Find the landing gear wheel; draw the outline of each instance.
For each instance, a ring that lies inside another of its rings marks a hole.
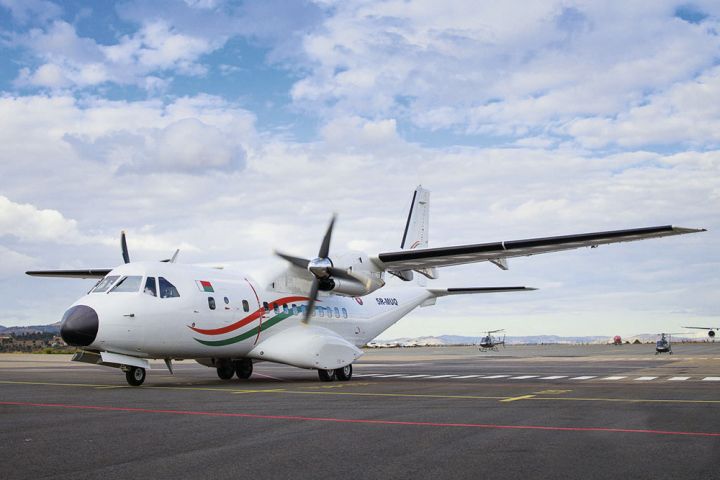
[[[143,384],[146,377],[146,372],[144,368],[136,367],[131,367],[125,372],[126,376],[127,383],[132,386],[139,386]]]
[[[340,381],[349,381],[352,377],[352,366],[351,364],[341,368],[337,369],[333,372],[335,372],[335,378]]]
[[[228,380],[232,378],[235,372],[235,370],[232,363],[228,362],[222,364],[217,367],[217,374],[219,378],[224,380]]]
[[[236,374],[239,379],[249,379],[253,371],[253,365],[252,360],[248,359],[238,360],[234,361],[234,369]]]
[[[336,371],[332,369],[328,370],[320,369],[318,371],[319,379],[324,382],[330,382],[334,380],[335,379]]]

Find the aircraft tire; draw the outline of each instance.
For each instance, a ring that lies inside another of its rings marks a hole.
[[[335,369],[335,378],[340,381],[349,381],[352,377],[352,363],[342,368]]]
[[[252,360],[248,359],[238,360],[234,361],[234,365],[235,373],[239,379],[249,379],[252,374],[253,370],[253,365]]]
[[[220,379],[224,380],[228,380],[232,378],[235,373],[235,370],[232,364],[228,362],[227,364],[224,363],[217,367],[217,374]]]
[[[146,372],[144,368],[136,367],[131,367],[125,372],[127,383],[132,386],[139,386],[143,384],[145,380],[146,376]]]
[[[319,379],[324,382],[330,382],[334,380],[336,375],[334,370],[329,370],[319,369],[318,371]]]

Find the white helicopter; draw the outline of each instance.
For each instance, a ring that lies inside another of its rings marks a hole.
[[[491,330],[487,331],[487,335],[481,338],[479,345],[479,351],[482,352],[490,351],[491,350],[497,352],[498,350],[498,345],[505,347],[505,336],[504,334],[502,340],[492,335],[496,333],[504,332],[504,329],[499,329],[497,330]]]
[[[437,279],[437,267],[488,261],[506,271],[508,258],[614,243],[698,232],[704,230],[664,226],[468,245],[428,248],[429,191],[419,186],[414,192],[400,250],[368,255],[360,251],[330,256],[330,244],[335,218],[330,221],[316,258],[308,259],[275,252],[291,265],[268,285],[260,285],[247,274],[214,268],[176,263],[177,253],[170,259],[158,262],[130,262],[125,234],[120,235],[124,264],[111,269],[28,271],[28,275],[50,277],[95,278],[100,280],[88,293],[72,304],[62,316],[61,337],[70,345],[82,348],[72,360],[118,368],[124,371],[129,384],[137,387],[145,381],[150,359],[163,359],[172,374],[172,360],[191,359],[216,370],[220,379],[249,378],[255,361],[270,361],[318,371],[321,381],[348,380],[352,377],[352,363],[364,353],[360,348],[416,308],[434,305],[438,296],[535,290],[527,287],[478,287],[438,288],[426,286],[426,279]],[[386,286],[387,273],[405,281]]]

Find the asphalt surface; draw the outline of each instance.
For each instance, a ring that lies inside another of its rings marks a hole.
[[[160,362],[154,364],[143,387],[129,387],[118,370],[71,362],[63,355],[0,355],[0,478],[90,478],[314,478],[571,478],[720,478],[720,344],[674,345],[674,355],[654,356],[652,346],[559,346],[513,347],[483,354],[469,347],[371,350],[356,364],[352,381],[320,383],[315,372],[266,363],[257,364],[251,380],[220,381],[212,370],[191,362],[179,362],[172,377]]]

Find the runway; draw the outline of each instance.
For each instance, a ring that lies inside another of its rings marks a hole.
[[[235,478],[247,476],[274,478],[720,478],[720,344],[673,345],[674,355],[654,356],[652,345],[512,347],[482,354],[472,347],[417,348],[369,350],[355,366],[351,382],[320,383],[315,372],[259,362],[250,381],[219,381],[214,371],[193,362],[179,362],[172,377],[160,362],[154,364],[143,387],[129,387],[118,370],[73,363],[64,355],[0,355],[0,450],[4,478]]]

